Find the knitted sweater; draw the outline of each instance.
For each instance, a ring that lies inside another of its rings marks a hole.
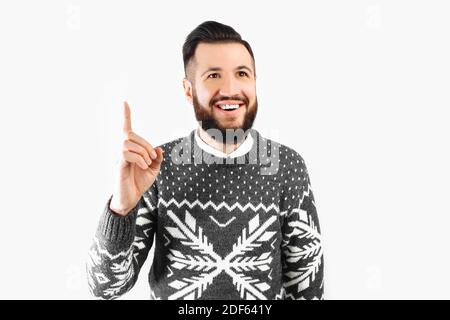
[[[159,146],[164,150],[164,158],[160,172],[154,183],[143,195],[134,209],[125,217],[117,215],[109,209],[110,196],[102,213],[97,231],[90,248],[86,265],[89,287],[94,296],[103,299],[115,299],[130,290],[137,280],[139,272],[148,255],[150,248],[154,246],[154,256],[148,279],[150,287],[150,299],[323,299],[323,270],[324,264],[319,223],[308,173],[303,158],[295,151],[272,140],[264,138],[254,129],[250,129],[251,143],[248,151],[234,157],[219,157],[200,145],[194,130],[187,136]]]

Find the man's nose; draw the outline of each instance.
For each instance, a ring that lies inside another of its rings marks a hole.
[[[220,88],[220,94],[226,96],[231,96],[238,95],[240,92],[239,86],[238,82],[234,79],[230,77],[225,77],[227,78],[224,78]]]

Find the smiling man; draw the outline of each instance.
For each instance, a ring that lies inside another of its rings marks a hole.
[[[185,76],[183,86],[186,98],[192,104],[199,126],[186,136],[154,148],[148,141],[132,131],[129,105],[124,102],[124,140],[114,191],[107,201],[92,245],[87,263],[88,282],[93,296],[105,299],[116,299],[132,288],[152,246],[155,251],[149,276],[150,299],[323,299],[323,274],[324,262],[319,223],[310,181],[305,162],[298,152],[284,145],[261,136],[258,131],[252,128],[257,112],[255,59],[250,45],[231,27],[214,21],[208,21],[201,24],[187,36],[183,49]]]
[[[186,42],[183,52],[187,77],[183,80],[183,84],[187,98],[194,107],[197,119],[200,123],[199,134],[201,138],[221,151],[227,153],[226,147],[232,150],[236,149],[242,141],[244,134],[238,135],[237,143],[231,142],[225,143],[211,139],[211,135],[205,132],[212,129],[220,130],[217,139],[226,138],[226,129],[232,132],[240,129],[246,132],[251,128],[257,112],[256,83],[256,77],[252,51],[248,43],[230,42],[214,42],[210,43],[204,42],[197,43],[194,38]],[[218,65],[217,61],[222,61]]]

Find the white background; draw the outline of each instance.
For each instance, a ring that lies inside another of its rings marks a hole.
[[[449,4],[445,1],[197,1],[1,1],[0,6],[0,133],[1,140],[0,185],[1,208],[0,233],[0,299],[89,299],[84,262],[101,213],[112,190],[115,168],[120,149],[122,102],[126,98],[131,105],[133,129],[156,146],[186,134],[196,126],[192,108],[184,98],[182,87],[183,69],[181,47],[188,33],[204,20],[215,20],[232,26],[252,45],[256,60],[259,113],[254,127],[261,133],[297,150],[305,159],[311,178],[323,236],[325,260],[325,299],[448,299],[450,280],[448,183],[449,179],[449,87],[450,83]],[[148,299],[147,274],[152,259],[148,259],[134,288],[122,299]]]

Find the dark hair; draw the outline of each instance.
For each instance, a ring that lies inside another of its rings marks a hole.
[[[214,21],[205,21],[199,25],[187,36],[182,50],[183,54],[184,69],[186,74],[186,69],[190,61],[193,57],[198,44],[202,42],[209,43],[239,43],[245,46],[253,60],[253,67],[255,67],[253,52],[249,43],[241,38],[241,35],[230,26]]]

